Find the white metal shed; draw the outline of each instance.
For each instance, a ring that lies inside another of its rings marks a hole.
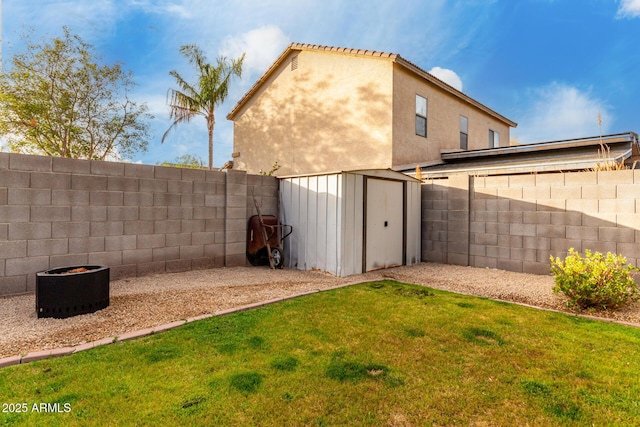
[[[284,241],[285,266],[302,270],[319,270],[339,276],[344,276],[401,265],[410,265],[420,262],[421,250],[421,202],[420,181],[401,173],[384,169],[348,171],[304,176],[280,177],[281,209],[281,222],[293,226],[293,234]]]

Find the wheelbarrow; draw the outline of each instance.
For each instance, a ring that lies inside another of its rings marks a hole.
[[[282,248],[282,242],[294,231],[291,225],[282,225],[275,216],[258,214],[251,217],[248,222],[247,249],[246,254],[249,261],[253,266],[264,265],[269,265],[273,268],[282,268],[284,265],[284,256]]]

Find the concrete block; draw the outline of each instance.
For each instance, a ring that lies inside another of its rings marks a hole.
[[[615,242],[588,241],[583,241],[583,250],[585,251],[588,249],[594,252],[600,252],[604,254],[608,252],[616,253],[617,247]]]
[[[106,176],[82,175],[71,175],[71,189],[76,190],[103,191],[107,191],[107,183],[108,181]]]
[[[155,166],[154,171],[154,177],[157,179],[161,179],[180,180],[182,175],[181,173],[181,169],[179,168],[160,166]]]
[[[2,259],[11,257],[16,258],[23,257],[27,256],[27,240],[5,240],[0,242],[0,260]]]
[[[107,221],[129,221],[138,220],[139,214],[139,208],[134,206],[107,206]]]
[[[55,222],[67,222],[71,220],[71,208],[67,206],[32,206],[30,212],[30,220],[33,222],[44,222],[48,221]]]
[[[555,199],[578,199],[582,198],[582,188],[579,186],[550,186],[550,198]]]
[[[564,182],[566,186],[573,186],[594,185],[598,183],[597,172],[572,172],[568,173],[565,173],[564,176],[565,181]]]
[[[226,172],[216,171],[211,171],[207,170],[206,172],[205,170],[205,181],[209,182],[224,183],[226,182],[227,173]]]
[[[70,189],[71,183],[71,174],[58,173],[32,172],[30,179],[30,187],[40,189]]]
[[[147,221],[124,221],[124,229],[122,234],[131,235],[149,235],[153,234],[154,226],[154,222],[149,220]]]
[[[52,236],[52,227],[51,223],[39,222],[35,223],[10,223],[8,229],[8,236],[9,240],[27,240],[50,239]]]
[[[148,207],[140,207],[140,220],[147,221],[147,220],[158,221],[166,220],[169,215],[169,209],[165,206],[152,206]]]
[[[502,247],[519,248],[523,248],[523,236],[500,235],[498,237],[498,245]]]
[[[636,184],[617,184],[617,199],[640,199],[640,185]]]
[[[549,224],[551,219],[551,212],[532,212],[526,211],[528,212],[523,212],[523,223],[528,224]]]
[[[124,206],[128,206],[147,207],[153,206],[153,193],[149,192],[126,192],[126,190],[123,194],[123,202]]]
[[[217,208],[213,207],[197,206],[193,208],[193,219],[195,220],[206,219],[210,219],[217,218]]]
[[[191,245],[191,239],[192,235],[189,231],[185,233],[165,234],[165,243],[167,247]]]
[[[202,232],[196,232],[192,233],[192,244],[195,245],[201,245],[210,244],[214,243],[215,236],[215,232],[208,232],[204,231]]]
[[[573,248],[581,253],[582,249],[582,240],[572,239],[551,239],[550,252],[556,256],[566,256],[567,252],[569,248]]]
[[[105,245],[104,241],[104,237],[79,237],[75,238],[69,238],[69,253],[74,254],[90,253],[95,252],[100,252],[104,251]]]
[[[0,277],[0,295],[8,295],[19,294],[27,292],[27,274],[21,274],[23,275],[8,277]]]
[[[179,233],[181,230],[181,221],[177,220],[165,220],[161,221],[154,221],[154,234],[168,234]]]
[[[516,261],[531,261],[535,262],[537,258],[537,253],[536,249],[532,248],[510,248],[509,251],[510,252],[509,257],[505,257],[502,259],[510,259]]]
[[[50,258],[50,269],[72,266],[80,266],[88,264],[88,254],[65,254],[63,255],[52,255]]]
[[[8,188],[1,188],[0,186],[0,205],[7,205],[8,201]]]
[[[640,230],[640,213],[621,213],[616,215],[616,225],[619,227],[624,227],[636,230]]]
[[[528,236],[532,237],[536,236],[536,224],[526,224],[510,223],[510,234],[520,236]]]
[[[489,245],[490,246],[486,246],[486,256],[489,257],[500,259],[509,259],[510,257],[510,248],[506,247],[495,246]]]
[[[91,160],[90,163],[91,173],[95,175],[121,176],[124,176],[125,164],[123,163],[106,161],[98,160]]]
[[[194,207],[186,207],[168,206],[167,219],[172,220],[188,220],[193,219],[193,215]]]
[[[618,243],[616,249],[616,253],[620,254],[624,256],[629,259],[632,258],[636,259],[640,259],[640,241],[635,243]]]
[[[106,206],[71,206],[71,221],[77,222],[92,221],[107,221],[107,210]]]
[[[180,259],[188,259],[190,260],[204,257],[204,249],[203,245],[192,245],[190,246],[180,246]]]
[[[128,278],[137,277],[137,264],[128,264],[126,265],[114,265],[110,266],[110,276],[111,280],[118,280]]]
[[[179,260],[168,260],[165,262],[166,268],[166,273],[180,272],[189,271],[191,268],[191,259],[181,259]]]
[[[225,255],[225,266],[231,267],[234,266],[243,266],[247,265],[246,255],[243,253],[234,253],[230,254]]]
[[[470,266],[471,265],[475,267],[482,268],[490,268],[494,269],[497,268],[497,260],[496,258],[492,258],[479,256],[473,256],[475,257],[471,257],[472,259]]]
[[[581,226],[566,226],[566,238],[571,240],[592,241],[597,241],[599,234],[598,227]]]
[[[59,190],[53,189],[51,196],[51,204],[55,206],[88,206],[90,201],[89,196],[90,192],[87,190]]]
[[[531,202],[538,200],[545,200],[551,198],[551,190],[549,186],[537,186],[535,187],[527,187],[523,188],[523,199],[527,200]]]
[[[607,227],[616,225],[617,217],[616,213],[594,213],[586,214],[582,213],[582,224],[586,226],[601,227]]]
[[[247,182],[247,176],[246,172],[242,171],[234,170],[227,170],[224,172],[226,175],[226,181],[227,185],[234,184],[241,184],[246,186]]]
[[[154,262],[180,259],[180,246],[174,246],[172,247],[160,247],[152,249],[152,258]]]
[[[535,180],[535,175],[528,174],[530,175],[516,175],[508,176],[508,183],[509,187],[531,187],[535,186],[536,181]]]
[[[583,199],[579,200],[566,200],[566,211],[575,211],[580,212],[591,213],[598,212],[599,206],[597,199]]]
[[[195,219],[191,220],[185,220],[181,221],[181,233],[188,233],[201,232],[205,231],[205,226],[206,224],[204,219]]]
[[[223,195],[210,194],[206,194],[205,197],[204,206],[218,207],[222,207],[226,206],[226,197]]]
[[[497,245],[498,241],[498,237],[497,234],[487,234],[475,233],[473,242],[478,245]],[[483,255],[485,254],[481,254],[479,255]]]
[[[486,256],[486,245],[478,244],[470,244],[469,247],[469,254],[472,256]],[[472,235],[472,239],[473,241],[473,237]]]
[[[49,189],[16,188],[9,187],[8,190],[7,205],[23,205],[35,206],[51,205],[51,190]]]
[[[509,200],[509,210],[512,211],[536,211],[537,209],[537,205],[531,201],[527,200]]]
[[[550,267],[549,263],[541,262],[537,262],[523,261],[523,273],[542,275],[550,275]]]
[[[124,175],[128,177],[147,178],[154,178],[154,166],[150,165],[141,165],[139,164],[125,163]]]
[[[205,206],[205,194],[180,194],[180,206]]]
[[[635,205],[636,203],[634,199],[607,199],[605,200],[599,200],[598,208],[598,212],[603,213],[635,213]]]
[[[578,226],[582,225],[582,212],[550,212],[550,223],[557,225],[567,225]]]
[[[550,238],[546,237],[537,237],[523,236],[523,245],[525,249],[546,250],[550,250]]]
[[[542,187],[554,185],[564,185],[564,173],[545,173],[541,174],[535,174],[535,182],[537,187]]]
[[[68,254],[68,239],[43,239],[41,240],[32,240],[28,241],[27,250],[27,257],[33,257],[51,255]]]
[[[139,179],[131,177],[109,176],[107,179],[107,191],[116,191],[137,192],[139,189]]]
[[[509,209],[509,200],[505,199],[487,199],[486,202],[486,210],[489,211],[508,211]]]
[[[5,266],[5,272],[6,276],[16,276],[34,274],[38,272],[48,270],[49,268],[49,256],[39,256],[37,257],[15,258],[6,259]]]
[[[18,206],[0,205],[0,223],[7,223],[28,222],[30,219],[30,206]]]
[[[143,192],[162,193],[166,193],[168,188],[168,183],[166,180],[156,179],[146,179],[141,178],[139,181],[139,191]]]
[[[498,198],[517,199],[523,199],[523,188],[519,187],[503,187],[497,189],[497,194]]]
[[[214,257],[216,258],[224,256],[224,245],[222,244],[205,244],[203,250],[205,251],[203,252],[205,257]]]
[[[559,238],[565,238],[566,226],[562,225],[538,224],[536,227],[538,237]]]
[[[46,172],[52,171],[52,157],[45,156],[29,155],[10,153],[9,156],[9,169]]]
[[[122,250],[122,261],[124,265],[131,264],[147,263],[153,261],[153,252],[151,248],[147,249],[142,249]]]
[[[54,157],[52,160],[52,171],[57,172],[77,174],[83,174],[87,175],[90,174],[90,166],[91,162],[89,160]]]
[[[184,181],[205,181],[206,177],[206,171],[204,170],[193,169],[185,168],[181,168],[181,179]]]
[[[597,180],[598,184],[634,184],[634,171],[630,169],[626,170],[606,171],[597,171]]]
[[[617,186],[614,184],[600,184],[596,185],[588,185],[582,186],[582,199],[595,199],[599,200],[604,199],[615,199],[617,196]]]
[[[174,193],[154,193],[154,206],[180,206],[180,194]]]
[[[165,234],[137,234],[137,248],[140,249],[152,248],[165,247]]]
[[[469,201],[470,200],[466,199],[449,198],[448,203],[448,209],[451,210],[465,210],[465,211],[469,209]]]
[[[547,200],[539,199],[536,204],[536,210],[539,211],[560,212],[564,212],[566,209],[566,200],[560,199],[549,199]]]
[[[507,176],[489,176],[484,178],[484,187],[489,188],[493,187],[496,188],[501,188],[508,187],[509,185],[509,177]]]
[[[193,184],[193,193],[200,194],[215,194],[217,186],[216,182],[211,182],[195,181]]]
[[[90,191],[90,205],[95,206],[124,206],[124,199],[123,192],[119,191]]]
[[[116,251],[129,250],[136,249],[137,241],[137,236],[133,235],[116,235],[112,236],[106,236],[104,239],[104,251]]]
[[[8,224],[0,224],[0,241],[8,240]]]
[[[165,271],[165,262],[163,261],[156,262],[140,263],[136,265],[136,275],[140,277],[143,276],[155,274],[164,273]]]
[[[122,251],[112,251],[110,252],[94,252],[88,254],[88,262],[93,265],[117,266],[122,264]]]
[[[10,154],[6,152],[0,152],[0,169],[8,169],[9,167],[9,156]]]
[[[124,233],[124,221],[107,221],[105,222],[91,222],[90,227],[90,236],[95,237],[113,236],[120,235]],[[128,224],[132,221],[127,221]]]
[[[168,193],[181,193],[179,194],[187,193],[185,194],[193,193],[193,181],[184,181],[178,180],[180,181],[168,180]]]
[[[501,259],[497,260],[497,268],[503,270],[511,271],[516,272],[523,272],[523,261],[518,260],[514,260]]]
[[[242,231],[230,231],[228,230],[225,232],[226,236],[226,243],[231,243],[240,242],[244,244],[246,244],[246,230]],[[467,232],[462,233],[466,236]],[[452,234],[451,230],[450,232],[449,231],[450,235]],[[218,242],[213,242],[216,243]]]
[[[627,228],[623,227],[599,227],[598,240],[602,242],[632,243],[635,241],[635,233]]]

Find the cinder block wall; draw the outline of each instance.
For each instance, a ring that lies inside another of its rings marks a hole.
[[[448,179],[428,180],[423,186],[423,260],[484,267],[539,274],[549,274],[549,255],[564,257],[571,246],[582,253],[586,250],[621,253],[632,265],[640,266],[640,171],[626,170],[605,172],[582,172],[481,177],[453,177]],[[464,221],[464,196],[468,201],[468,229],[459,222]],[[464,262],[464,250],[460,244],[468,244],[468,263]],[[469,180],[468,191],[463,185],[465,179]]]
[[[35,291],[35,272],[71,265],[109,265],[113,279],[151,274],[245,264],[247,218],[254,212],[252,194],[256,194],[264,214],[275,214],[277,206],[277,181],[274,177],[252,176],[240,171],[211,171],[109,162],[81,160],[0,153],[0,296]]]

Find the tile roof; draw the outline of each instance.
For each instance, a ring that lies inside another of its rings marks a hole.
[[[516,127],[518,124],[512,121],[470,97],[441,80],[409,61],[403,58],[399,54],[379,51],[310,44],[296,43],[291,43],[281,54],[276,60],[237,103],[226,118],[232,121],[244,105],[258,90],[269,77],[284,61],[292,51],[316,51],[350,55],[359,56],[367,56],[375,58],[387,59],[402,66],[414,74],[428,81],[465,102],[470,104],[480,109],[493,116],[497,119],[512,127]]]

